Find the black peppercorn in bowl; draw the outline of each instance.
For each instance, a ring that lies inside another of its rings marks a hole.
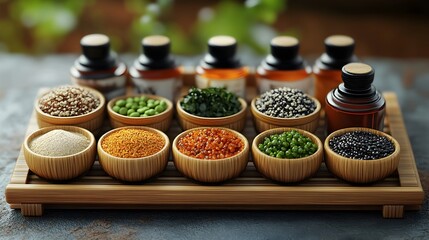
[[[269,129],[285,127],[297,128],[314,133],[317,129],[319,125],[319,118],[321,109],[321,105],[318,100],[303,93],[299,89],[282,88],[274,89],[254,98],[251,102],[251,112],[253,116],[254,124],[257,132],[262,132]],[[287,95],[292,93],[292,97]]]
[[[84,128],[96,135],[100,134],[104,119],[105,105],[105,98],[100,92],[92,88],[77,86],[60,86],[50,90],[42,95],[35,103],[35,109],[37,121],[39,128],[62,125],[75,126]]]
[[[319,138],[310,132],[295,128],[276,128],[262,132],[254,138],[251,149],[254,163],[257,170],[259,172],[267,178],[271,179],[278,182],[289,183],[294,183],[302,181],[309,178],[315,174],[319,169],[323,159],[323,145]]]
[[[202,89],[196,88],[191,88],[187,95],[177,101],[176,107],[179,123],[183,130],[186,130],[199,127],[222,127],[231,129],[239,132],[243,131],[246,122],[247,104],[245,100],[228,91],[224,88],[211,87]]]
[[[357,128],[347,128],[338,130],[330,134],[326,139],[324,144],[325,150],[325,160],[328,170],[338,177],[348,182],[362,184],[371,183],[382,180],[395,172],[398,166],[400,158],[400,145],[393,137],[383,132],[377,130],[366,128]]]

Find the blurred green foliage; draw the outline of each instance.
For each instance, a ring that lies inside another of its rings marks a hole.
[[[174,12],[174,4],[181,4],[180,1],[166,0],[151,1],[147,0],[123,0],[124,6],[123,11],[129,12],[132,16],[130,24],[119,31],[121,35],[126,34],[125,40],[119,36],[110,36],[114,45],[123,46],[129,46],[121,51],[140,52],[140,41],[134,41],[148,35],[161,34],[170,37],[172,42],[172,51],[177,54],[195,54],[203,51],[208,39],[215,35],[230,35],[235,37],[241,45],[246,45],[259,53],[264,53],[267,48],[266,43],[278,33],[271,27],[276,21],[278,16],[285,7],[285,1],[271,0],[251,0],[243,1],[223,0],[215,2],[212,6],[204,7],[198,11],[197,17],[190,26],[180,26],[174,20],[174,14],[187,14]],[[102,33],[111,28],[100,19],[108,17],[101,11],[97,11],[97,4],[108,4],[108,1],[92,0],[87,1],[67,0],[15,0],[6,2],[8,17],[0,17],[0,51],[35,53],[46,53],[55,52],[60,42],[77,30],[78,27],[84,25],[87,29],[93,27],[92,31]],[[83,15],[88,8],[92,9],[90,17],[85,17],[86,22],[89,18],[93,23],[82,22]],[[129,41],[126,44],[120,41]]]

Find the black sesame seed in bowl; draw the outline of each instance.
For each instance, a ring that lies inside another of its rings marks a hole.
[[[283,127],[292,127],[302,129],[311,132],[315,132],[318,126],[318,122],[321,106],[318,100],[305,94],[300,90],[283,87],[283,88],[274,89],[264,93],[261,95],[254,98],[251,103],[251,111],[254,117],[255,128],[259,132],[274,128]]]
[[[337,130],[329,135],[326,139],[324,144],[325,152],[325,162],[328,170],[338,177],[349,182],[356,183],[370,183],[384,179],[396,171],[399,163],[400,154],[400,147],[398,142],[391,136],[383,132],[373,129],[356,127]]]

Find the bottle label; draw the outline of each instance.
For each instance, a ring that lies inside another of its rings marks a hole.
[[[125,95],[126,91],[126,78],[125,74],[120,76],[112,77],[113,78],[97,79],[86,79],[71,77],[71,80],[74,84],[87,87],[90,87],[99,91],[103,94],[107,101],[112,99],[116,97]]]
[[[311,80],[314,79],[310,76],[305,78],[293,81],[290,80],[286,81],[278,80],[274,80],[263,78],[258,78],[256,79],[259,92],[262,93],[269,91],[273,89],[284,87],[294,88],[295,89],[299,89],[308,94],[310,94],[311,86],[313,81]]]
[[[211,79],[198,75],[196,75],[196,85],[198,88],[217,87],[226,87],[227,90],[234,93],[238,96],[242,98],[245,98],[245,92],[246,82],[244,77],[235,79],[226,79],[228,80],[220,79]]]
[[[149,79],[136,78],[132,78],[133,82],[136,87],[138,92],[140,93],[156,95],[169,99],[170,101],[174,101],[176,95],[180,90],[182,84],[180,78],[170,78],[153,80]]]

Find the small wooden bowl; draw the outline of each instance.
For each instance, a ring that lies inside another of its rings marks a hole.
[[[209,126],[214,127],[222,127],[231,129],[240,132],[244,129],[246,121],[246,112],[247,104],[245,100],[241,98],[239,98],[241,105],[241,110],[238,112],[232,115],[224,117],[215,117],[213,118],[196,116],[184,111],[180,104],[183,98],[176,102],[176,107],[178,118],[179,123],[183,130],[186,130],[199,127],[205,127]]]
[[[249,145],[247,139],[241,134],[233,130],[225,128],[221,128],[232,132],[243,141],[244,147],[242,151],[231,157],[214,160],[208,160],[191,157],[184,154],[177,149],[177,141],[193,130],[204,129],[205,127],[190,129],[178,135],[174,140],[172,146],[174,163],[179,172],[188,177],[197,181],[207,183],[219,183],[236,177],[240,175],[240,173],[244,171],[247,165],[249,154]]]
[[[26,138],[23,144],[23,150],[25,159],[29,169],[37,175],[45,179],[57,181],[68,180],[80,176],[91,168],[95,159],[96,147],[94,135],[89,131],[83,128],[72,126],[55,126],[53,127],[48,127],[42,128],[33,133]],[[64,156],[44,156],[36,153],[30,149],[29,144],[35,138],[56,129],[61,129],[67,131],[74,132],[82,134],[88,138],[90,142],[87,148],[82,151],[72,155]]]
[[[291,128],[275,128],[262,132],[254,138],[252,145],[252,153],[255,166],[258,171],[267,178],[280,182],[289,183],[300,182],[314,175],[319,169],[323,159],[323,147],[322,143],[318,137],[311,133],[301,129]],[[258,145],[263,142],[264,138],[274,134],[279,134],[290,130],[294,130],[311,139],[316,144],[318,148],[316,152],[309,156],[301,158],[291,159],[271,157],[259,150]]]
[[[325,148],[325,159],[328,170],[338,177],[349,182],[356,183],[372,183],[383,179],[395,172],[398,166],[400,158],[399,156],[400,150],[400,145],[394,138],[387,134],[377,130],[366,128],[347,128],[338,130],[330,134],[326,139],[324,144]],[[348,132],[352,132],[353,131],[365,131],[385,137],[393,143],[395,148],[394,152],[390,155],[381,159],[371,160],[360,160],[344,157],[334,152],[329,146],[329,141],[335,136],[341,135]]]
[[[169,138],[161,131],[153,128],[140,126],[132,126],[128,127],[123,127],[114,129],[104,134],[99,140],[97,146],[99,161],[104,171],[109,175],[117,179],[128,182],[138,182],[146,180],[157,175],[163,171],[167,165],[168,161],[170,146]],[[113,133],[123,129],[140,129],[154,132],[164,138],[165,143],[162,149],[158,152],[149,156],[138,158],[123,158],[114,156],[104,151],[101,145],[105,137]]]
[[[258,132],[262,132],[270,129],[277,128],[285,127],[296,128],[300,129],[314,133],[317,129],[319,125],[319,119],[321,108],[321,104],[316,98],[310,97],[315,103],[316,107],[315,111],[308,115],[296,118],[286,118],[272,117],[262,113],[256,107],[256,100],[260,97],[258,96],[251,100],[251,112],[254,117],[255,128]]]
[[[107,107],[107,111],[109,116],[110,122],[113,128],[116,128],[128,126],[144,126],[154,128],[166,132],[170,127],[173,115],[173,105],[171,101],[166,98],[154,95],[141,94],[139,95],[122,96],[113,99],[108,102]],[[131,117],[122,115],[113,111],[113,107],[116,101],[123,99],[127,99],[129,97],[138,97],[145,96],[151,99],[160,100],[164,100],[167,104],[167,109],[163,112],[157,115],[152,116],[148,117]]]
[[[105,99],[103,95],[98,91],[90,88],[78,86],[87,90],[96,96],[100,100],[100,104],[96,109],[89,113],[83,115],[70,117],[64,117],[52,116],[42,111],[39,106],[39,100],[36,101],[35,106],[37,121],[39,128],[62,125],[67,125],[81,127],[91,131],[94,135],[98,135],[101,131],[104,119],[105,105]]]

